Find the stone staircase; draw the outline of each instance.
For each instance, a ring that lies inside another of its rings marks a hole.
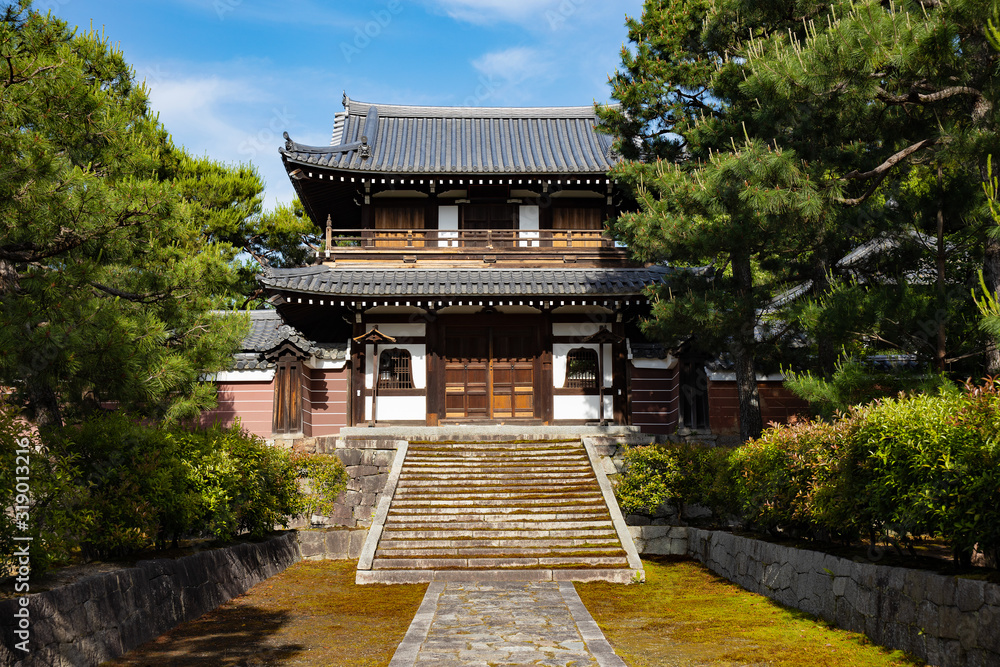
[[[580,441],[547,441],[519,442],[410,442],[394,489],[386,489],[392,496],[378,535],[369,537],[369,542],[378,541],[369,562],[362,556],[357,577],[359,583],[432,581],[437,580],[604,580],[628,582],[637,574],[623,546],[589,456]]]

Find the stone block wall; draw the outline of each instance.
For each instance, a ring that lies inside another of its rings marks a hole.
[[[295,448],[309,453],[334,454],[344,463],[349,476],[347,488],[337,503],[333,515],[326,517],[312,517],[312,525],[338,526],[352,528],[366,528],[370,527],[379,500],[387,482],[390,469],[394,461],[397,449],[404,441],[385,438],[331,437],[308,438],[296,440]]]
[[[300,530],[297,535],[299,547],[303,560],[336,560],[355,559],[360,556],[368,531],[367,529],[328,529],[324,530]]]
[[[813,551],[792,548],[721,532],[682,527],[634,526],[630,528],[640,554],[688,555],[705,564],[708,569],[750,591],[817,616],[847,630],[866,634],[876,644],[909,652],[932,665],[944,667],[987,667],[1000,665],[1000,585],[979,580],[943,575],[924,571],[857,562]]]
[[[20,605],[17,598],[0,601],[0,664],[22,667],[80,667],[99,664],[117,657],[160,635],[182,622],[196,618],[283,570],[301,558],[295,534],[288,532],[265,542],[241,544],[226,548],[202,552],[174,560],[164,559],[139,562],[136,566],[86,578],[72,584],[29,596],[29,651],[27,655],[15,647],[22,640],[15,635],[14,614]]]

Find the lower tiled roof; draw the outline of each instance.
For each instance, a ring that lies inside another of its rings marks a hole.
[[[509,269],[505,268],[479,269],[406,269],[344,268],[321,266],[290,269],[276,269],[261,278],[262,285],[271,290],[358,298],[371,297],[405,297],[519,296],[534,297],[585,296],[639,296],[647,286],[665,282],[670,273],[667,267],[595,269]]]
[[[321,360],[342,360],[347,358],[348,343],[317,343],[306,338],[297,330],[286,323],[276,311],[270,310],[251,311],[251,327],[241,346],[241,351],[234,355],[233,370],[260,370],[274,368],[274,363],[265,358],[265,353],[276,348],[285,342],[289,342],[307,354]]]

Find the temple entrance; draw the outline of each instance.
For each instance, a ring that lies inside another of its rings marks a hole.
[[[503,419],[531,419],[536,417],[535,367],[540,349],[537,325],[497,328],[485,326],[446,326],[444,337],[445,393],[445,418],[494,420]]]

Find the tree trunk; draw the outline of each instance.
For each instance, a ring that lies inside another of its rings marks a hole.
[[[734,356],[739,408],[740,435],[743,441],[759,438],[762,432],[762,421],[754,358],[756,314],[753,301],[752,268],[748,254],[733,254],[732,261],[733,273],[737,294],[740,300],[741,325],[736,334],[732,351]]]
[[[820,245],[814,256],[812,275],[813,284],[812,291],[814,295],[824,295],[830,287],[829,272],[829,246],[820,238]],[[826,336],[819,336],[817,340],[817,365],[824,375],[831,375],[835,370],[839,351]]]
[[[34,421],[39,428],[51,426],[56,427],[63,426],[60,406],[56,394],[48,383],[38,383],[29,378],[27,382],[28,406],[34,414]]]
[[[945,278],[947,257],[944,234],[943,187],[943,169],[939,164],[937,172],[939,195],[937,218],[936,276],[937,282],[937,333],[935,351],[935,367],[939,373],[944,373],[946,369],[946,328],[948,311]]]
[[[1000,239],[995,238],[991,235],[987,238],[983,270],[984,281],[987,289],[1000,299]],[[991,338],[987,344],[986,361],[986,371],[988,375],[995,377],[1000,375],[1000,351],[996,341]]]

